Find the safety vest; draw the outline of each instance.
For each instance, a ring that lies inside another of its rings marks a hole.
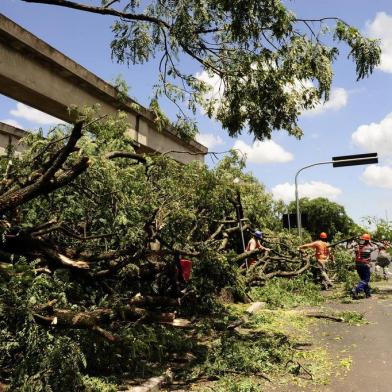
[[[368,264],[369,263],[371,258],[371,254],[374,249],[370,244],[366,244],[364,245],[359,245],[355,250],[355,262],[358,263]]]
[[[315,250],[315,256],[317,260],[323,259],[327,259],[328,258],[330,253],[329,248],[326,243],[318,240],[314,246]]]

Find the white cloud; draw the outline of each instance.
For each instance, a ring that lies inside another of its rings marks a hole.
[[[17,103],[16,109],[11,110],[10,113],[12,115],[19,118],[22,118],[36,124],[41,125],[52,125],[61,123],[65,123],[58,119],[40,111],[36,109],[30,107],[21,103]]]
[[[300,184],[299,183],[298,188],[299,198],[307,197],[311,199],[319,197],[324,197],[330,199],[335,199],[343,192],[339,189],[329,184],[317,181],[311,181],[311,182]],[[272,194],[275,199],[282,200],[287,203],[291,201],[295,200],[295,185],[287,182],[282,184],[279,184],[272,188]]]
[[[348,91],[341,87],[336,87],[331,89],[329,100],[325,102],[320,102],[312,109],[307,110],[303,112],[303,115],[308,116],[312,116],[321,114],[327,111],[337,111],[347,105],[348,101]],[[204,97],[205,101],[204,106],[206,107],[211,101],[213,104],[215,114],[218,109],[224,93],[224,86],[220,77],[215,74],[211,76],[205,71],[203,71],[194,75],[199,80],[205,82],[211,89]],[[304,89],[316,88],[314,84],[311,80],[297,80],[292,84],[288,84],[284,87],[284,91],[289,93],[293,92],[297,93],[299,97]],[[205,108],[201,108],[204,114],[206,112]]]
[[[304,90],[312,88],[315,88],[314,84],[311,80],[307,79],[295,79],[293,83],[288,83],[283,86],[283,91],[286,93],[290,93],[294,92],[300,94],[302,94]]]
[[[331,90],[330,96],[328,101],[319,103],[312,109],[303,112],[303,115],[308,116],[312,116],[321,114],[327,111],[336,111],[346,106],[348,101],[348,92],[344,88],[339,87],[333,88]]]
[[[210,149],[214,148],[216,146],[224,144],[224,143],[223,139],[219,136],[212,134],[205,134],[201,133],[196,135],[196,140],[203,145]]]
[[[385,188],[392,189],[392,167],[388,166],[381,166],[376,165],[372,166],[368,166],[364,171],[362,175],[362,180],[368,185],[374,187]]]
[[[293,155],[285,150],[280,145],[275,142],[271,140],[261,141],[255,141],[252,146],[247,144],[241,140],[237,140],[232,148],[238,150],[247,156],[247,161],[250,162],[259,164],[270,163],[284,163],[293,160]]]
[[[218,75],[214,74],[215,75],[211,76],[205,71],[200,72],[202,73],[196,73],[195,77],[201,81],[205,82],[207,85],[211,87],[209,94],[207,94],[207,98],[212,99],[220,99],[223,93],[224,89],[224,87],[221,79]]]
[[[331,89],[329,100],[325,102],[319,101],[313,109],[306,110],[302,112],[303,115],[308,116],[313,116],[321,114],[327,111],[336,111],[347,105],[348,101],[348,91],[341,87],[336,87]],[[288,84],[284,87],[284,91],[290,93],[294,93],[298,94],[299,107],[302,107],[301,100],[302,100],[302,96],[305,90],[312,89],[316,88],[314,84],[311,80],[296,80],[293,84]]]
[[[352,140],[355,145],[366,150],[371,152],[375,151],[382,155],[392,155],[392,111],[382,120],[378,123],[372,123],[359,126],[356,131],[352,135]]]
[[[23,129],[22,125],[15,120],[13,119],[4,119],[6,120],[1,120],[1,122],[9,125],[14,127]]]
[[[367,24],[367,31],[369,35],[373,38],[377,38],[381,39],[381,47],[382,51],[381,56],[381,63],[379,67],[382,71],[392,73],[392,17],[384,12],[378,12],[375,17],[373,21]]]
[[[197,79],[206,83],[206,85],[210,87],[210,91],[204,95],[204,103],[201,108],[202,113],[206,114],[206,107],[211,103],[213,104],[214,114],[215,116],[220,106],[221,100],[223,96],[224,90],[224,86],[221,79],[218,75],[214,74],[215,75],[211,76],[205,71],[200,72],[202,73],[196,73],[195,76]]]

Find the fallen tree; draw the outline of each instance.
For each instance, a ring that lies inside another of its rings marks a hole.
[[[137,373],[141,357],[148,363],[160,362],[163,349],[169,361],[172,347],[188,347],[189,340],[177,332],[192,325],[190,321],[196,315],[215,312],[219,307],[217,300],[223,288],[230,288],[235,300],[248,300],[247,289],[252,285],[263,285],[271,278],[290,278],[300,275],[309,269],[309,258],[302,259],[293,250],[298,246],[296,238],[279,232],[280,207],[253,176],[243,173],[244,163],[235,153],[228,156],[213,170],[197,162],[184,166],[165,156],[146,157],[134,153],[132,141],[124,137],[127,126],[121,118],[106,118],[105,123],[87,116],[71,128],[56,128],[45,138],[40,133],[31,135],[24,141],[28,148],[19,159],[11,155],[0,161],[4,174],[2,182],[0,231],[2,235],[0,246],[0,321],[3,331],[0,335],[0,380],[11,383],[16,391],[26,383],[38,383],[37,390],[47,383],[51,385],[70,374],[82,384],[82,374],[121,374],[132,369]],[[241,207],[245,216],[242,228],[247,240],[250,228],[260,227],[260,221],[252,215],[255,203],[263,208],[263,226],[270,235],[267,254],[260,251],[244,252],[236,212]],[[49,381],[44,375],[48,368],[56,368],[59,355],[80,358],[58,370],[55,380]],[[193,264],[192,279],[187,283],[181,272],[180,258],[190,258]],[[233,178],[239,178],[252,191],[243,193],[242,204],[238,205],[237,190],[233,188]],[[238,268],[246,258],[257,258],[256,264],[247,270]],[[56,384],[56,391],[64,388]]]
[[[10,154],[0,162],[4,174],[1,184],[1,220],[0,321],[4,332],[1,336],[0,378],[5,381],[11,379],[16,390],[27,380],[42,380],[41,374],[51,356],[46,352],[44,361],[32,361],[28,353],[33,350],[36,356],[44,355],[45,333],[55,342],[68,342],[75,356],[81,346],[91,364],[98,360],[88,352],[96,346],[112,345],[109,357],[116,355],[117,350],[133,350],[138,344],[131,337],[137,330],[142,341],[149,334],[156,334],[161,325],[170,328],[184,327],[190,323],[180,317],[214,310],[216,298],[223,287],[232,286],[238,298],[244,297],[244,287],[238,278],[240,235],[233,204],[232,178],[239,175],[257,191],[251,198],[260,197],[260,203],[271,210],[268,216],[271,227],[278,224],[273,200],[253,177],[242,173],[243,162],[234,154],[228,157],[213,171],[198,163],[181,165],[166,156],[148,158],[134,153],[132,141],[124,136],[127,125],[121,118],[106,118],[104,123],[87,115],[70,128],[58,127],[44,137],[39,133],[29,135],[25,141],[27,149],[19,159]],[[186,285],[177,264],[182,256],[193,260],[193,278]],[[126,359],[120,367],[124,371],[137,356],[124,352]],[[156,337],[147,347],[153,357],[160,338]],[[104,365],[96,364],[89,372],[104,372]],[[85,347],[81,340],[86,333],[91,345]],[[18,336],[15,346],[9,344],[9,336]],[[250,228],[251,222],[243,228]]]
[[[56,127],[45,138],[39,133],[30,135],[25,142],[28,149],[19,160],[10,153],[1,161],[0,204],[2,240],[0,244],[1,262],[10,266],[0,270],[0,381],[11,382],[13,390],[84,390],[82,374],[111,374],[139,370],[140,362],[155,363],[174,347],[186,345],[186,337],[175,339],[158,325],[139,325],[144,320],[154,321],[149,315],[214,313],[217,307],[216,298],[222,288],[229,287],[241,299],[248,284],[263,284],[271,278],[290,278],[308,271],[309,259],[303,260],[286,248],[297,244],[293,238],[273,245],[270,254],[242,254],[243,246],[236,211],[243,210],[247,220],[244,228],[280,229],[279,214],[283,209],[251,175],[243,174],[244,162],[234,154],[225,158],[213,171],[198,163],[182,166],[164,155],[148,158],[135,153],[124,118],[95,119],[91,112],[79,119],[72,129]],[[332,67],[341,43],[346,43],[355,62],[358,80],[368,76],[380,62],[379,42],[360,35],[359,31],[339,18],[303,19],[295,17],[280,1],[152,1],[144,2],[103,0],[94,5],[68,0],[21,0],[26,3],[39,3],[118,18],[113,27],[114,38],[111,44],[114,58],[121,62],[142,63],[158,56],[159,81],[152,100],[150,114],[158,128],[172,126],[183,135],[194,136],[196,126],[182,110],[175,124],[171,124],[159,108],[158,99],[163,95],[178,105],[184,103],[192,113],[200,103],[210,117],[216,117],[232,137],[248,130],[258,140],[270,138],[273,130],[282,129],[297,137],[303,135],[297,121],[300,113],[329,98],[332,82]],[[207,97],[209,85],[183,69],[179,60],[187,56],[210,77],[217,77],[224,87],[219,101]],[[178,262],[184,256],[193,259],[193,279],[186,285]],[[239,274],[238,265],[249,256],[259,258],[255,266]],[[232,182],[236,177],[246,187],[241,206]],[[146,300],[155,297],[172,298],[175,302]],[[130,102],[136,112],[144,109]],[[55,300],[57,307],[46,307]],[[119,91],[119,98],[124,99],[124,91]],[[131,312],[141,308],[137,316]]]

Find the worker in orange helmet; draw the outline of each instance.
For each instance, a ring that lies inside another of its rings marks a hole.
[[[324,289],[327,289],[333,287],[333,284],[328,276],[327,271],[326,273],[325,265],[329,260],[330,255],[329,244],[327,241],[328,237],[327,233],[321,232],[319,236],[319,240],[302,245],[298,249],[300,252],[308,248],[313,248],[315,251],[316,269],[317,273],[321,276],[321,281]]]
[[[378,248],[370,242],[371,238],[370,234],[364,233],[361,237],[359,243],[354,247],[355,253],[355,262],[356,270],[361,280],[360,281],[355,288],[352,289],[352,296],[354,299],[358,299],[358,295],[361,291],[365,291],[365,297],[367,298],[371,297],[371,289],[369,285],[370,277],[371,274],[370,269],[371,253]]]

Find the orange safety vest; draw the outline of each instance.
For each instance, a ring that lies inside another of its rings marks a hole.
[[[317,241],[314,246],[315,250],[315,256],[317,260],[323,259],[323,260],[328,258],[330,254],[329,248],[328,248],[327,244],[321,241]]]

